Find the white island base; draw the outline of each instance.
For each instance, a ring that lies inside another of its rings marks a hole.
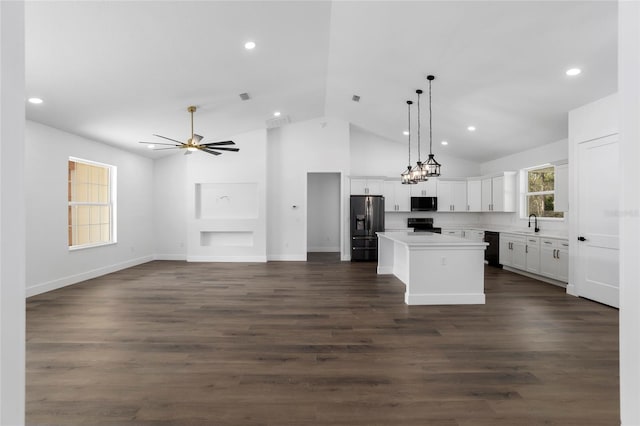
[[[405,304],[412,305],[481,304],[485,304],[484,283],[484,253],[487,243],[467,240],[461,238],[426,232],[378,232],[378,274],[393,274],[406,285]]]

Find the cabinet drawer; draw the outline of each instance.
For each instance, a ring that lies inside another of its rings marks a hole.
[[[540,243],[540,239],[537,237],[526,237],[526,244],[530,247],[539,247]]]

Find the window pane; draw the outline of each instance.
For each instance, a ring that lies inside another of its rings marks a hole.
[[[563,212],[554,212],[554,195],[549,194],[547,195],[532,195],[527,197],[528,205],[528,215],[535,214],[539,217],[552,217],[563,218]]]
[[[101,225],[101,236],[100,238],[101,242],[108,242],[111,240],[110,235],[110,228],[109,224],[105,224]]]
[[[77,206],[77,224],[81,226],[85,225],[89,225],[91,223],[90,216],[90,207],[88,206]]]
[[[550,166],[542,169],[530,170],[528,173],[528,192],[554,191],[554,167]]]
[[[78,245],[89,244],[90,242],[89,226],[77,226],[77,238],[74,245]]]

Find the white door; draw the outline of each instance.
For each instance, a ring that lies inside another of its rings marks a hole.
[[[469,211],[481,211],[482,206],[482,202],[481,193],[482,193],[480,180],[471,180],[467,182],[467,202]]]
[[[490,211],[492,207],[493,200],[492,189],[492,178],[482,179],[481,185],[481,189],[482,211]]]
[[[578,233],[576,269],[576,290],[579,296],[615,307],[619,307],[619,238],[618,234],[619,214],[619,187],[620,183],[619,172],[618,135],[614,135],[578,144],[578,180],[576,184],[578,197]]]
[[[452,211],[467,211],[467,183],[463,181],[452,182],[451,191],[451,203],[453,207]]]
[[[440,180],[437,184],[437,188],[438,198],[437,202],[438,204],[438,211],[452,211],[453,200],[452,199],[452,188],[453,182]]]

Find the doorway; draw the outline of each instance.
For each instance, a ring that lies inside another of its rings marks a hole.
[[[307,259],[311,253],[325,253],[323,257],[335,255],[339,260],[341,248],[341,217],[340,213],[341,203],[341,174],[336,172],[314,172],[307,175]]]

